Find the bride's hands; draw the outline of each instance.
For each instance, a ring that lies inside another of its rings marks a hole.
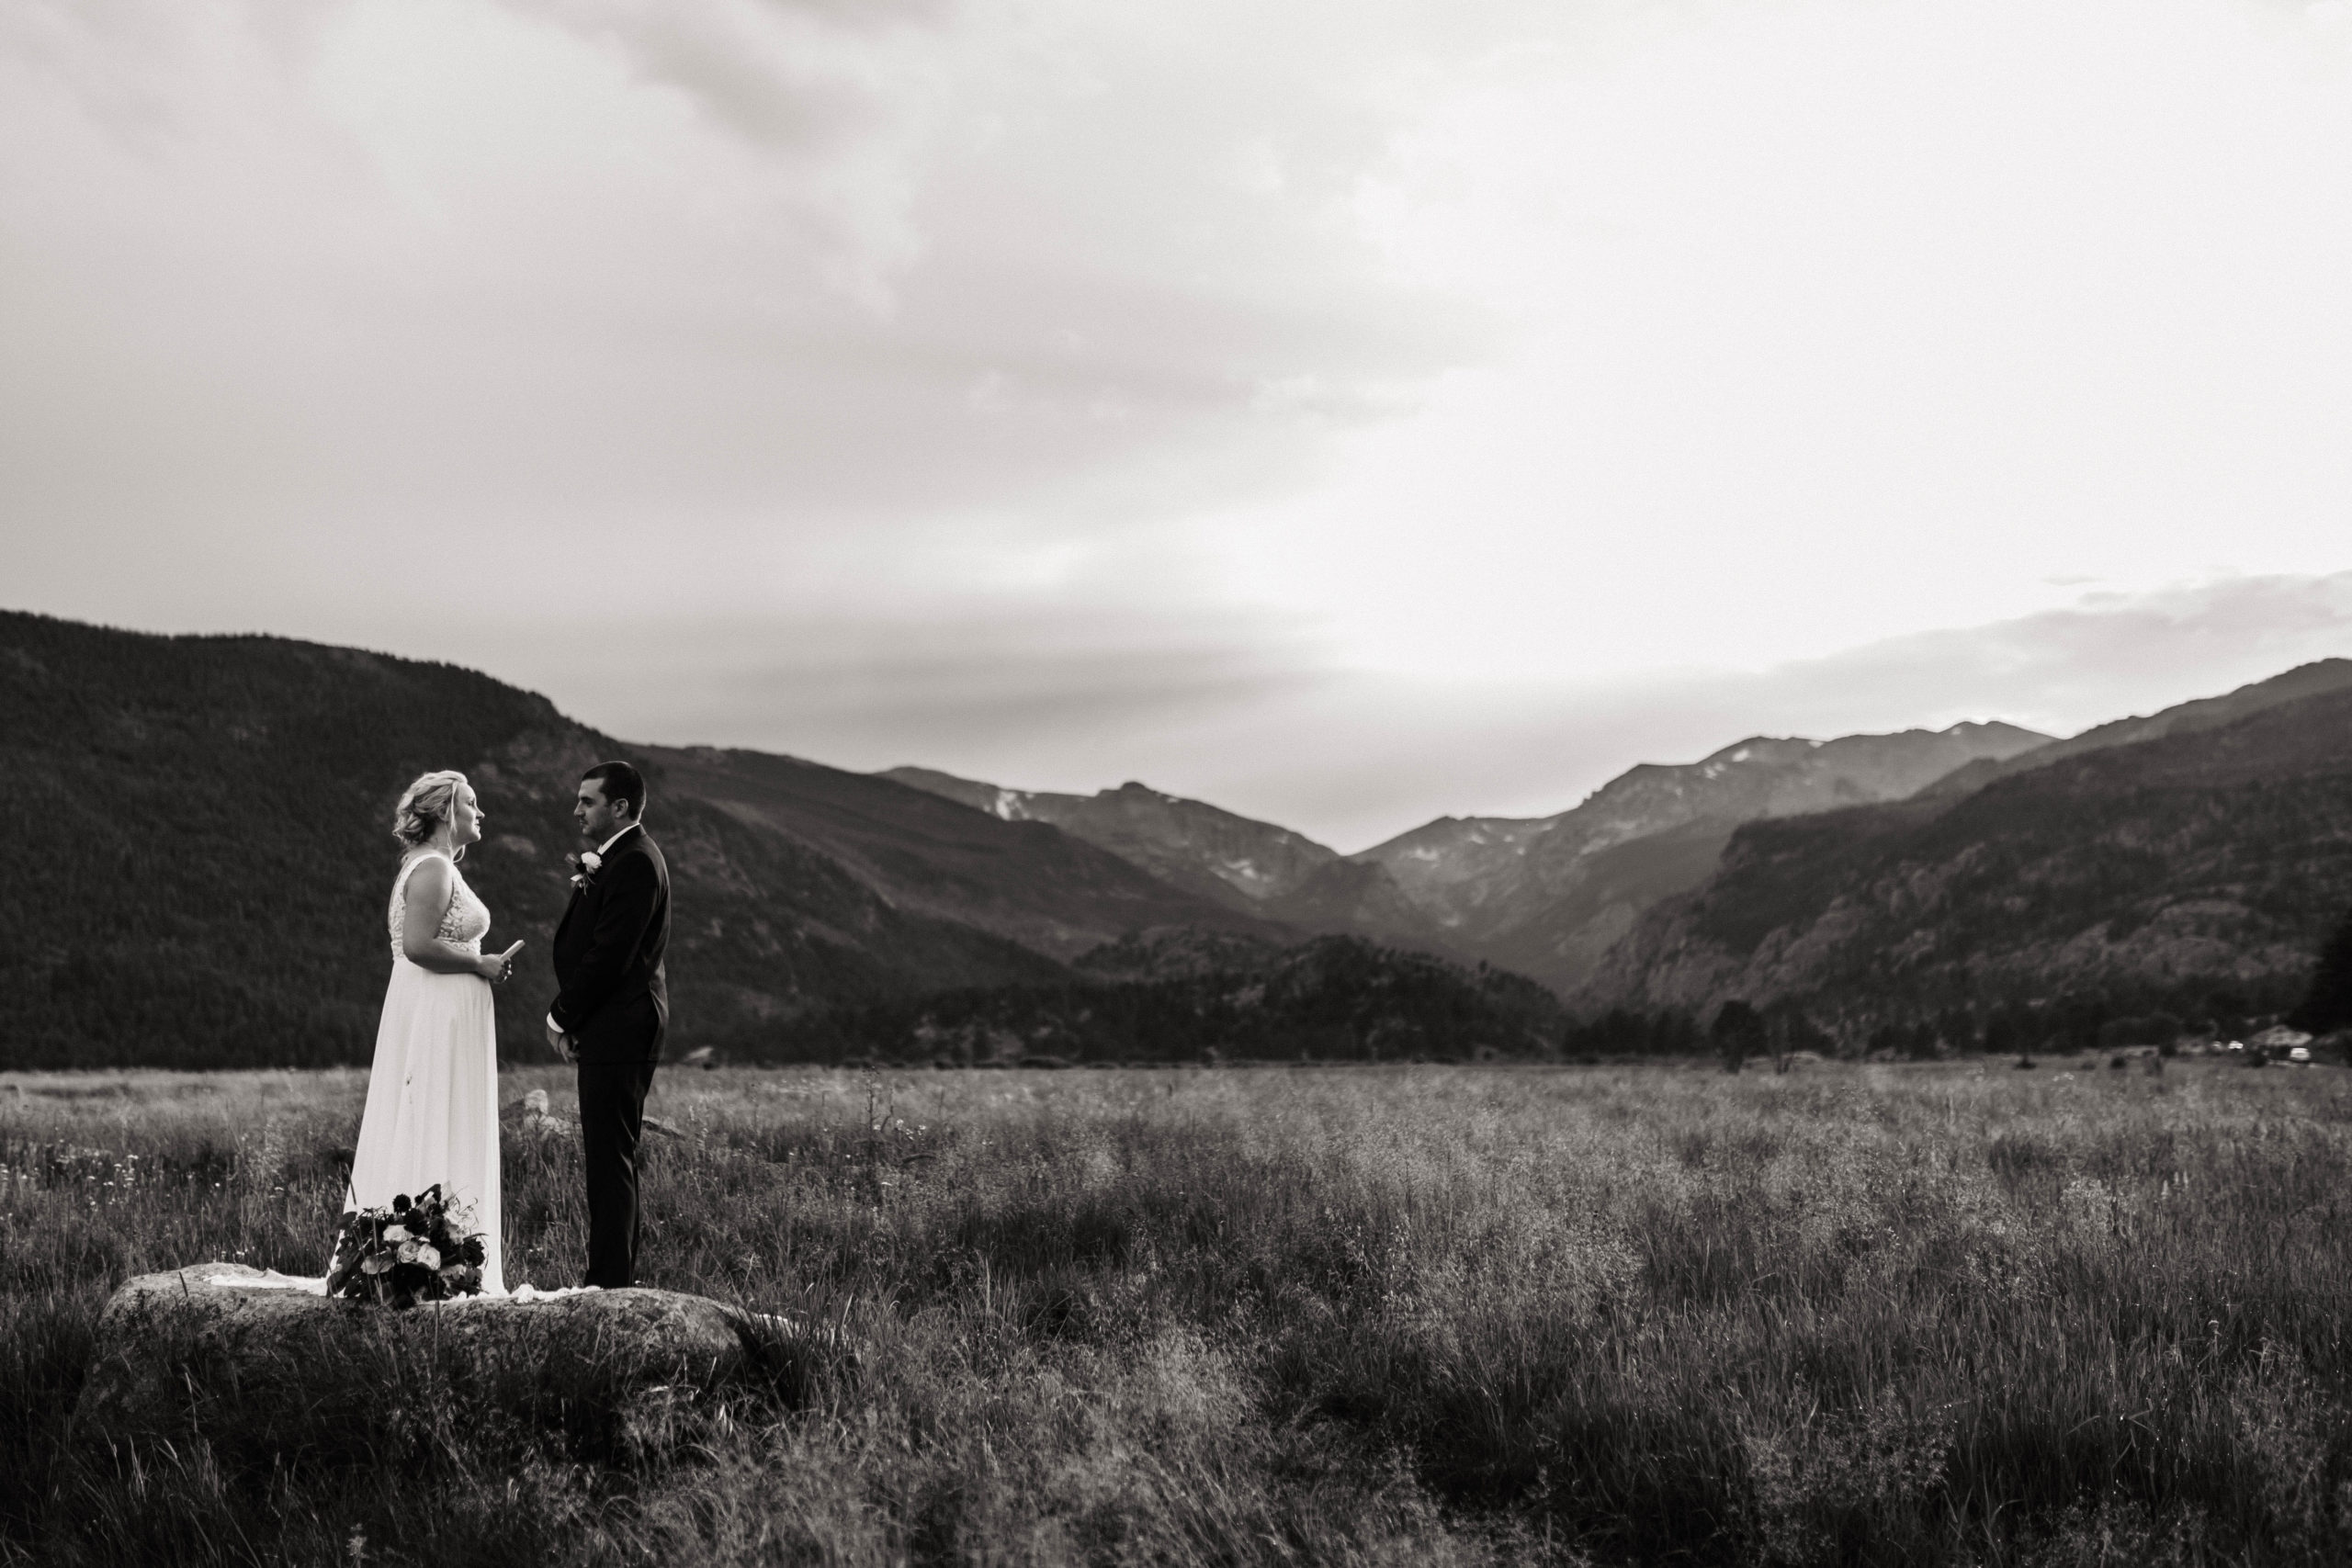
[[[482,955],[479,972],[484,978],[493,984],[501,983],[511,976],[515,956],[526,943],[519,940],[501,953]]]

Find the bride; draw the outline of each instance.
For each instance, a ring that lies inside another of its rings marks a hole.
[[[492,917],[457,867],[468,846],[480,839],[484,817],[463,773],[447,771],[425,773],[408,787],[396,807],[393,831],[407,848],[387,909],[392,962],[345,1209],[390,1207],[397,1194],[413,1195],[437,1182],[483,1236],[482,1291],[503,1295],[495,1032],[492,987],[510,976],[521,941],[492,955],[481,951]]]

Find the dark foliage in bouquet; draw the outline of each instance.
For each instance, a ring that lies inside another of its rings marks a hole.
[[[438,1182],[415,1197],[397,1195],[390,1208],[361,1209],[346,1215],[335,1248],[335,1262],[326,1281],[326,1294],[401,1307],[481,1292],[485,1249],[482,1235],[463,1231],[466,1210],[447,1201]]]

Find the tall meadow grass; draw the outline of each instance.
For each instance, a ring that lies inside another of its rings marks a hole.
[[[913,1073],[665,1071],[650,1109],[676,1131],[649,1141],[647,1282],[838,1325],[857,1356],[810,1354],[786,1379],[627,1416],[596,1442],[468,1418],[461,1376],[342,1370],[388,1384],[346,1440],[262,1455],[180,1433],[113,1455],[68,1444],[68,1418],[107,1293],[130,1275],[215,1258],[319,1273],[365,1087],[359,1073],[18,1076],[0,1081],[0,1562],[815,1563],[2337,1563],[2352,1560],[2352,1260],[2342,1212],[2352,1169],[2352,1075],[2178,1064],[2164,1077],[1941,1064],[1736,1076],[1678,1066]],[[504,1154],[510,1281],[571,1283],[584,1237],[575,1143],[510,1132]],[[562,1078],[527,1069],[502,1080],[510,1100],[540,1084],[566,1109]]]

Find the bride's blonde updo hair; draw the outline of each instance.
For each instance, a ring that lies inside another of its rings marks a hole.
[[[413,849],[428,841],[438,825],[451,820],[458,789],[468,783],[464,774],[455,771],[436,771],[421,775],[404,790],[395,808],[392,832],[407,847]],[[454,856],[463,857],[466,846],[453,846]]]

